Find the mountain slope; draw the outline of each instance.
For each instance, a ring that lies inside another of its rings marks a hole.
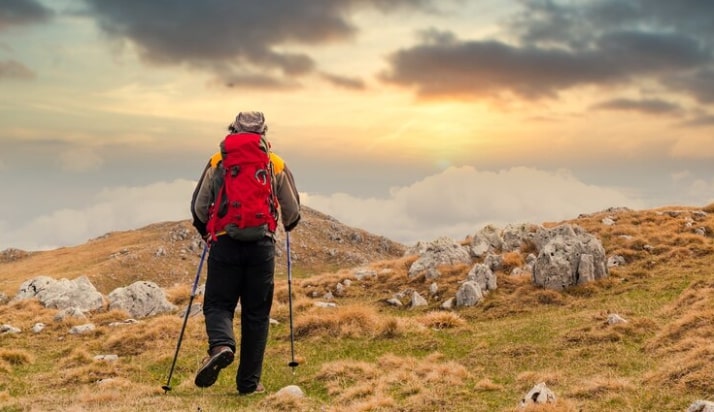
[[[109,233],[81,245],[46,251],[32,252],[10,249],[0,252],[0,291],[11,297],[16,293],[21,283],[38,275],[71,279],[84,275],[88,277],[99,291],[106,294],[117,287],[126,286],[137,280],[152,281],[163,287],[179,283],[191,283],[196,272],[197,263],[202,249],[201,239],[189,221],[155,223],[141,229]],[[360,229],[347,226],[333,218],[308,207],[303,207],[301,224],[291,234],[291,251],[294,270],[297,276],[364,264],[372,261],[400,257],[405,249],[403,245]],[[285,273],[285,236],[281,229],[277,234],[276,271],[278,275]]]

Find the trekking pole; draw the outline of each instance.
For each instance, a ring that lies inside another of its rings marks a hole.
[[[177,359],[182,340],[189,315],[194,297],[195,297],[200,275],[205,257],[209,248],[208,244],[205,244],[202,252],[193,284],[188,306],[185,313],[175,352],[168,377],[166,385],[162,386],[162,388],[166,393],[172,389],[170,385],[172,376]]]
[[[291,265],[290,242],[290,237],[289,232],[286,232],[286,244],[287,264],[288,282],[289,304],[289,313],[290,333],[291,355],[291,360],[287,365],[292,368],[293,375],[295,370],[295,368],[300,364],[295,360],[294,341],[293,319],[292,302],[292,276]]]

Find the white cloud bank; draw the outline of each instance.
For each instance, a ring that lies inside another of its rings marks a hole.
[[[183,180],[176,180],[172,182],[160,182],[140,187],[120,187],[103,190],[88,201],[88,205],[81,209],[60,209],[51,213],[37,217],[21,227],[9,228],[8,222],[0,222],[0,251],[10,247],[28,250],[44,250],[64,246],[80,244],[90,239],[112,231],[135,229],[152,223],[190,219],[190,199],[195,185],[195,181]]]
[[[364,198],[342,193],[329,195],[301,194],[303,204],[330,215],[344,223],[405,243],[432,239],[445,235],[459,240],[488,224],[493,224],[501,227],[509,223],[538,223],[574,218],[583,213],[589,213],[616,206],[623,206],[638,209],[653,207],[617,188],[590,185],[578,180],[568,171],[551,172],[531,168],[517,167],[496,172],[480,171],[470,166],[448,169],[407,186],[393,188],[387,198]],[[33,219],[19,227],[0,220],[0,250],[12,247],[27,250],[39,250],[78,244],[112,231],[133,229],[164,221],[176,221],[190,218],[189,202],[195,183],[186,179],[137,187],[122,187],[106,189],[89,199],[86,207],[79,209],[61,209]],[[703,199],[710,196],[714,181],[691,180],[687,178],[681,194]]]
[[[644,207],[642,202],[618,189],[589,185],[579,181],[567,171],[551,172],[522,167],[517,167],[497,172],[482,171],[466,166],[449,169],[408,186],[392,189],[389,198],[360,198],[345,194],[336,194],[329,196],[304,194],[302,198],[304,204],[328,214],[349,225],[367,230],[401,242],[410,243],[420,240],[429,240],[445,235],[457,239],[461,239],[488,224],[500,226],[510,223],[538,223],[574,218],[580,214],[594,212],[614,206],[623,206],[635,209]]]

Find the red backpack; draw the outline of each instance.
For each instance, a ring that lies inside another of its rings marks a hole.
[[[226,234],[235,239],[243,241],[255,241],[274,233],[277,227],[278,208],[273,186],[274,174],[270,159],[267,141],[260,134],[248,132],[241,132],[227,135],[221,144],[222,161],[217,166],[212,188],[213,202],[209,209],[209,219],[206,227],[212,241],[219,235]]]

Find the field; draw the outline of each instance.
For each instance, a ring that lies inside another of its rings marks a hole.
[[[310,243],[313,234],[295,232],[298,257],[293,276],[295,350],[299,364],[293,371],[287,364],[291,360],[287,280],[282,265],[276,275],[276,292],[263,381],[268,393],[240,398],[235,391],[235,364],[226,369],[212,388],[202,389],[193,386],[193,375],[206,350],[202,316],[190,317],[168,394],[161,389],[166,382],[183,318],[175,313],[143,319],[137,323],[111,326],[130,317],[119,310],[94,313],[88,318],[98,329],[87,335],[69,335],[69,328],[88,320],[53,320],[55,312],[32,300],[0,304],[0,323],[21,328],[22,334],[0,334],[0,411],[518,411],[683,411],[697,399],[714,400],[714,204],[703,208],[676,206],[644,211],[620,210],[583,215],[567,222],[545,222],[545,227],[565,223],[578,224],[601,239],[608,255],[624,256],[626,265],[610,268],[609,278],[557,293],[532,286],[530,276],[498,272],[498,288],[477,306],[446,311],[438,308],[444,298],[452,295],[471,267],[464,265],[440,268],[439,293],[425,308],[396,308],[384,302],[395,293],[416,290],[428,297],[429,280],[407,278],[407,270],[417,256],[399,256],[401,249],[368,262],[348,248],[351,242],[336,242],[329,256],[351,257],[327,263],[307,257],[322,256],[323,245]],[[101,248],[88,243],[68,250],[30,253],[0,263],[0,289],[11,297],[21,282],[45,271],[49,276],[74,278],[86,270],[101,293],[146,277],[160,284],[173,304],[187,304],[199,254],[172,252],[177,260],[159,270],[152,264],[157,246],[153,243],[155,227],[108,236]],[[519,408],[520,401],[534,385],[544,382],[557,396],[556,403]],[[325,292],[346,279],[351,283],[333,300],[337,307],[318,307]],[[298,385],[306,395],[301,398],[275,394],[286,385]],[[124,248],[137,258],[121,265],[122,256],[107,257]],[[356,277],[356,268],[373,269],[377,277]],[[503,257],[512,267],[519,264],[523,258],[518,253]],[[628,322],[611,325],[606,320],[615,313]],[[29,331],[37,321],[48,325],[40,334]],[[117,354],[117,361],[94,359],[102,354]],[[612,218],[615,224],[603,224],[604,218]],[[103,272],[111,263],[117,267]]]

